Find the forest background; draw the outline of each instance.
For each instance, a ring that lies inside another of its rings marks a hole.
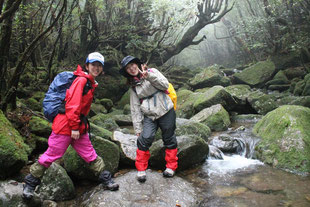
[[[240,65],[251,64],[277,54],[294,54],[299,57],[300,65],[310,59],[310,23],[310,0],[180,0],[176,1],[166,0],[44,0],[0,0],[0,108],[4,111],[15,108],[18,97],[31,96],[30,92],[41,91],[45,92],[56,74],[63,70],[74,70],[77,64],[84,64],[85,58],[89,52],[98,51],[104,55],[106,60],[106,68],[118,68],[122,58],[129,54],[138,57],[149,64],[161,68],[164,72],[174,65],[184,65],[188,67],[204,67],[215,64],[220,64],[226,67],[236,68]]]

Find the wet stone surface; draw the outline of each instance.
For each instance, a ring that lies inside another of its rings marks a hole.
[[[104,190],[100,185],[89,192],[83,195],[81,206],[106,206],[113,207],[120,206],[143,207],[145,206],[150,207],[159,207],[157,206],[166,207],[177,206],[177,205],[189,207],[192,206],[197,206],[197,193],[192,184],[177,176],[170,178],[163,178],[162,173],[150,170],[147,171],[147,181],[144,183],[139,183],[136,179],[136,171],[134,170],[116,178],[115,181],[120,185],[120,189],[115,192]]]

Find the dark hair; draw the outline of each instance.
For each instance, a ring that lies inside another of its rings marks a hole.
[[[89,63],[85,63],[83,67],[82,65],[82,69],[83,71],[88,73],[88,70],[86,68],[87,65],[88,67]]]

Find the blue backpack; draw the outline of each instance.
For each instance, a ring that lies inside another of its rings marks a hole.
[[[45,95],[45,97],[43,101],[43,109],[44,115],[48,120],[49,122],[53,122],[54,119],[58,113],[60,113],[64,114],[65,112],[65,102],[66,92],[70,87],[77,76],[73,74],[73,72],[66,71],[58,74],[50,85],[48,91]],[[88,91],[92,88],[89,80],[87,80],[87,84],[85,86],[83,91],[83,95],[87,94]]]

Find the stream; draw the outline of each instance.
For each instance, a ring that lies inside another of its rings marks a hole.
[[[254,148],[259,139],[253,136],[251,132],[254,125],[258,120],[243,120],[235,121],[232,128],[225,132],[217,133],[212,135],[213,137],[221,135],[222,133],[229,134],[240,141],[242,149],[238,154],[223,154],[223,160],[211,159],[209,158],[202,166],[180,173],[182,177],[191,182],[198,188],[201,193],[199,196],[199,202],[198,206],[203,207],[244,207],[248,206],[255,207],[272,207],[279,206],[310,207],[310,175],[299,175],[288,172],[284,170],[276,169],[264,164],[260,161],[252,158],[254,154]],[[245,130],[237,130],[240,126]]]

